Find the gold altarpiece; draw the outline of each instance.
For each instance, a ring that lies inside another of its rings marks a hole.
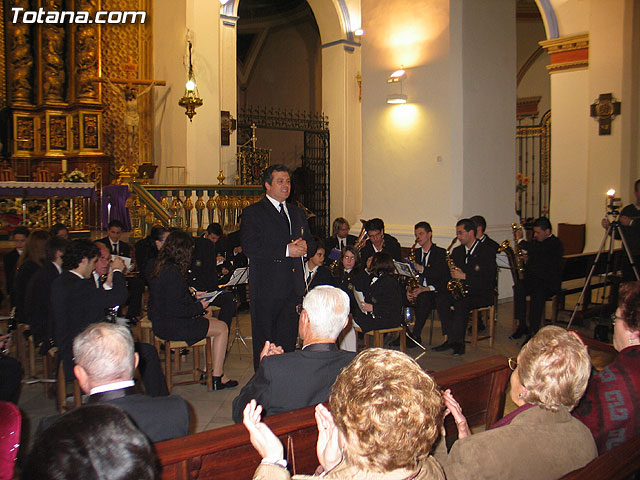
[[[153,73],[151,9],[152,0],[88,0],[4,0],[0,5],[3,20],[0,37],[5,54],[0,60],[0,106],[5,110],[10,136],[3,139],[8,148],[3,149],[5,164],[9,162],[16,180],[34,181],[36,172],[46,169],[56,181],[64,168],[86,172],[100,170],[102,184],[117,176],[118,171],[132,171],[140,163],[152,161],[152,94],[138,97],[139,125],[132,154],[129,150],[127,131],[124,121],[126,105],[123,92],[111,86],[95,81],[96,77],[116,78],[125,76],[123,64],[136,64],[138,78],[151,78]],[[11,23],[14,6],[26,10],[88,11],[92,15],[99,10],[146,11],[146,23],[124,24],[41,24]]]

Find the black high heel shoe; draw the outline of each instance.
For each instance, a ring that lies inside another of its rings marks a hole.
[[[222,380],[222,376],[212,376],[212,386],[214,391],[216,391],[228,388],[233,388],[238,386],[238,382],[234,380],[229,380],[223,384]]]

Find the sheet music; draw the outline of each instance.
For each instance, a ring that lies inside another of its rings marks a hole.
[[[362,303],[365,303],[364,294],[354,288],[352,290],[354,297],[362,313],[367,314],[362,308]]]
[[[220,286],[223,287],[234,286],[249,282],[248,281],[248,275],[249,267],[241,267],[233,271],[232,275],[227,284]]]

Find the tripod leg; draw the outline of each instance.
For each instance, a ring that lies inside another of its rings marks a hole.
[[[596,256],[592,265],[589,273],[585,281],[585,285],[582,290],[579,298],[574,309],[570,319],[567,325],[567,331],[571,326],[573,321],[579,308],[582,304],[587,288],[589,285],[597,264],[602,253],[607,239],[612,231],[612,224],[607,229],[604,235]],[[613,237],[609,240],[613,243]]]
[[[623,247],[631,266],[635,276],[636,280],[640,280],[640,276],[638,272],[638,270],[634,262],[633,256],[631,254],[625,237],[621,229],[618,228],[618,232],[622,241]]]

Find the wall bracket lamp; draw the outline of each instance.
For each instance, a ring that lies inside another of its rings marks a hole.
[[[189,59],[188,78],[185,87],[185,91],[183,97],[179,100],[178,105],[186,109],[185,113],[189,118],[191,123],[194,115],[196,115],[195,109],[203,105],[203,100],[199,97],[199,93],[194,75],[192,61],[192,44],[190,40],[188,43],[189,49]]]

